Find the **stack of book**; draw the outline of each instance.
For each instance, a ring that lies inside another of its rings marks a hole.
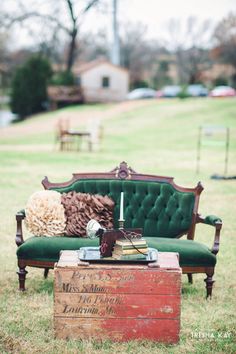
[[[142,239],[136,239],[132,240],[132,242],[126,239],[120,239],[116,241],[112,254],[113,259],[126,260],[135,260],[146,259],[146,257],[148,253],[148,248],[147,243],[145,239],[141,238]]]

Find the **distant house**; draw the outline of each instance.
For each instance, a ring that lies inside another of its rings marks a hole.
[[[127,70],[119,66],[113,65],[108,61],[104,59],[100,59],[86,63],[76,64],[74,67],[73,72],[77,79],[77,83],[81,88],[83,92],[84,102],[108,102],[121,101],[125,99],[129,89],[129,74]]]
[[[228,64],[218,63],[216,62],[212,64],[210,68],[201,72],[201,80],[205,83],[209,85],[213,82],[218,78],[225,78],[230,84],[233,79],[233,78],[236,74],[236,70],[235,69],[232,65]]]

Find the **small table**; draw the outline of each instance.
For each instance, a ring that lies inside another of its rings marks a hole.
[[[80,137],[78,138],[87,137],[88,139],[88,149],[91,153],[92,149],[91,134],[90,132],[81,131],[71,130],[67,130],[66,132],[65,130],[65,135],[69,136]]]
[[[179,339],[180,324],[181,276],[181,271],[178,260],[178,253],[159,253],[157,262],[141,264],[97,263],[92,263],[81,261],[78,256],[78,251],[62,251],[60,259],[55,268],[54,295],[54,317],[55,337],[65,339],[82,339],[111,340],[120,342],[137,339],[142,340],[150,340],[168,343],[177,343]]]

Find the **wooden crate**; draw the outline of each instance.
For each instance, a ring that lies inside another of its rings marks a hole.
[[[78,260],[78,253],[74,251],[63,251],[60,259],[55,268],[54,299],[54,320],[55,334],[56,338],[86,339],[91,338],[99,340],[127,341],[136,339],[141,340],[145,339],[169,343],[177,343],[179,339],[180,323],[181,279],[181,269],[178,262],[178,255],[174,253],[158,253],[158,264],[137,265],[85,263]]]

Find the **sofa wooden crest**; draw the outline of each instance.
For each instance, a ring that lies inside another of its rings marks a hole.
[[[220,233],[222,222],[219,217],[212,215],[204,217],[199,214],[198,210],[200,195],[203,189],[200,181],[195,188],[187,188],[176,185],[172,177],[167,177],[137,173],[124,162],[109,173],[75,173],[70,181],[62,183],[51,183],[46,176],[42,182],[45,189],[57,191],[61,193],[72,191],[95,194],[107,195],[115,201],[114,216],[114,228],[118,228],[120,193],[124,192],[124,206],[125,228],[143,228],[143,235],[147,240],[149,246],[157,249],[162,252],[175,252],[179,253],[181,269],[183,273],[188,275],[189,282],[192,283],[192,273],[206,273],[206,283],[207,297],[212,296],[213,278],[216,261],[216,255],[219,251]],[[46,277],[50,268],[58,261],[61,250],[75,250],[87,246],[98,246],[99,240],[95,239],[62,236],[58,237],[38,237],[32,236],[24,241],[22,230],[22,221],[25,216],[24,209],[16,214],[17,226],[16,240],[17,250],[19,285],[19,290],[25,290],[26,266],[45,268],[44,275]],[[195,228],[198,223],[214,226],[214,242],[211,250],[205,244],[194,241]]]

